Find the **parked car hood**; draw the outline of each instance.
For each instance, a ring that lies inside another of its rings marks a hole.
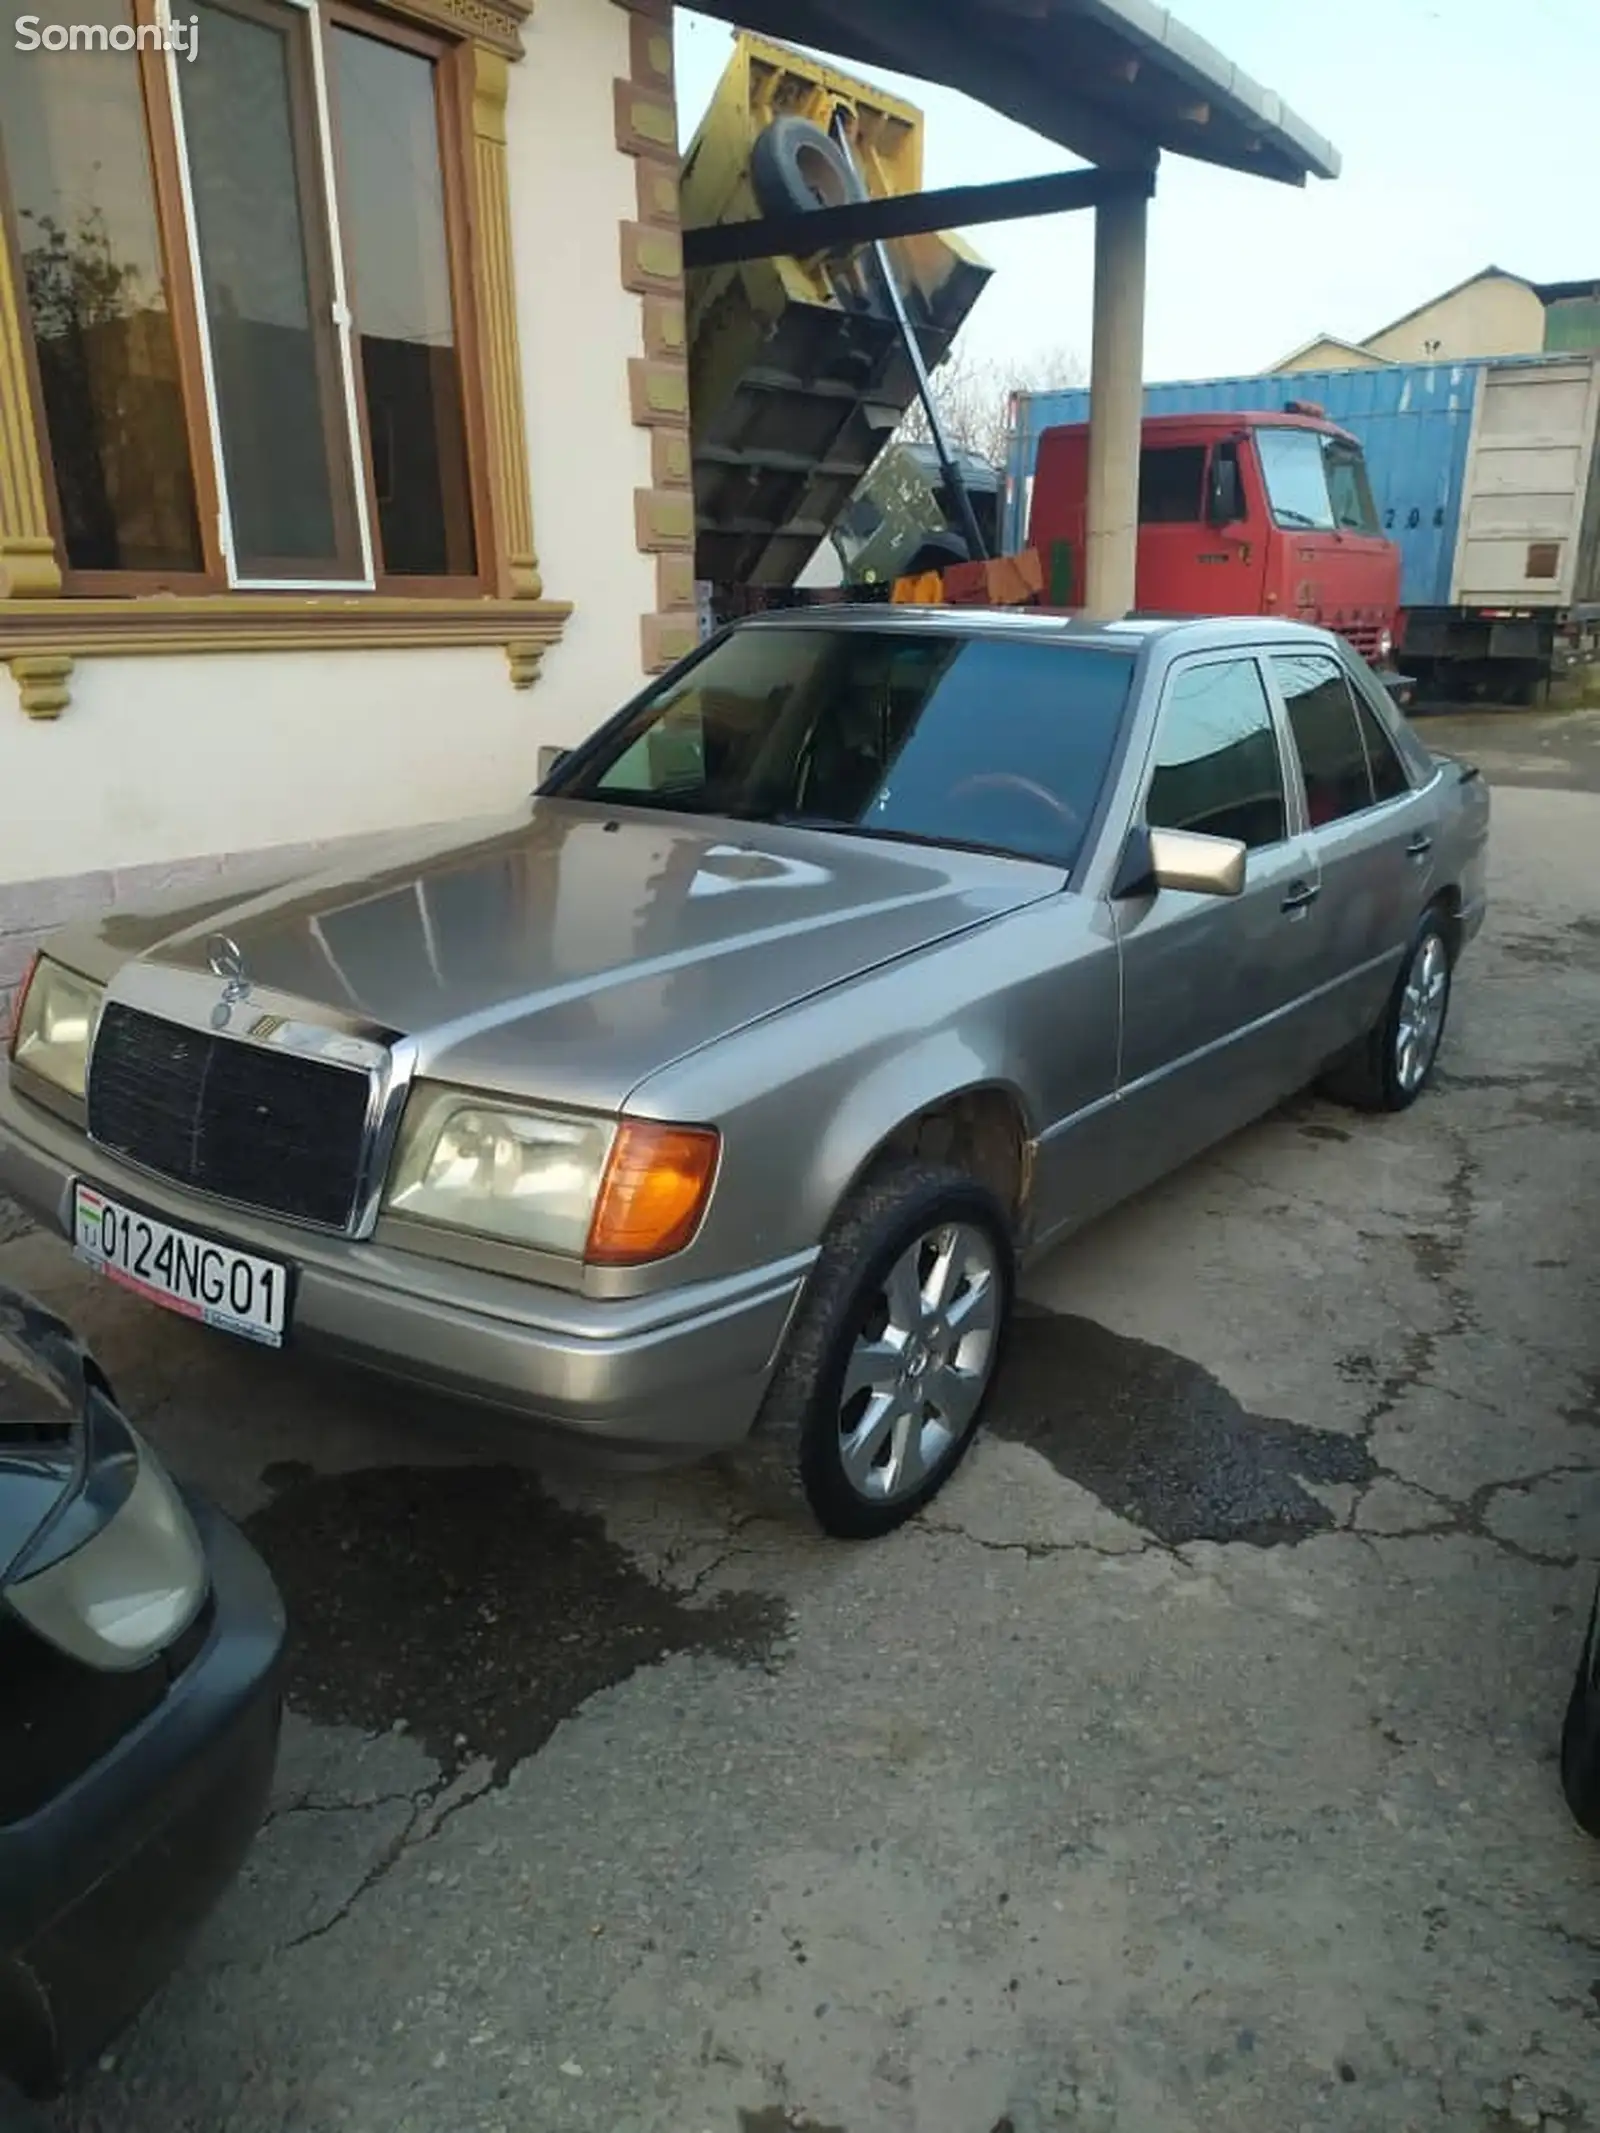
[[[417,1042],[422,1073],[569,1102],[615,1106],[651,1072],[692,1050],[869,969],[1059,890],[1061,870],[1033,863],[793,827],[774,828],[549,799],[530,802],[511,819],[403,840],[336,870],[277,884],[230,905],[216,900],[150,919],[117,914],[55,948],[98,977],[131,955],[204,973],[216,934],[233,942],[252,986],[357,1017]]]

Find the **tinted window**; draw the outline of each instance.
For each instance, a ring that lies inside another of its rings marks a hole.
[[[1273,514],[1279,525],[1308,529],[1331,530],[1334,524],[1320,434],[1309,429],[1262,427],[1254,435]]]
[[[1268,700],[1254,660],[1233,660],[1182,669],[1170,682],[1161,717],[1145,819],[1151,827],[1186,830],[1239,840],[1254,849],[1277,842],[1287,834],[1282,768]]]
[[[1358,688],[1354,693],[1362,736],[1367,752],[1375,799],[1382,802],[1410,790],[1409,779],[1395,744]]]
[[[1274,666],[1287,706],[1305,783],[1309,825],[1316,829],[1372,805],[1372,783],[1352,693],[1338,662],[1325,655],[1275,655]]]
[[[1204,446],[1183,446],[1143,450],[1140,460],[1138,516],[1140,523],[1195,523],[1201,519],[1205,455]]]
[[[1132,654],[995,636],[959,637],[946,631],[761,626],[735,631],[697,660],[664,680],[594,756],[553,779],[547,789],[561,796],[982,847],[1070,866],[1076,857],[1115,746],[1132,675]]]

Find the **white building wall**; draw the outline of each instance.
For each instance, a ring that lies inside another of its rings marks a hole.
[[[113,885],[117,902],[151,888],[216,875],[218,858],[495,809],[534,784],[540,746],[577,740],[641,685],[638,615],[656,606],[653,562],[635,546],[635,491],[651,484],[649,435],[630,422],[627,363],[641,349],[638,299],[621,287],[619,224],[637,214],[633,163],[617,149],[612,84],[629,73],[628,12],[599,0],[542,0],[524,30],[525,58],[511,69],[506,121],[514,258],[536,542],[546,596],[575,608],[532,689],[516,690],[503,652],[491,648],[84,658],[74,669],[71,704],[52,722],[24,717],[10,672],[0,664],[0,997],[29,938]]]
[[[650,433],[632,425],[627,364],[642,348],[639,298],[621,285],[620,224],[637,216],[635,166],[616,146],[614,84],[630,75],[629,12],[604,0],[541,0],[523,31],[527,57],[513,70],[507,111],[508,161],[536,542],[546,595],[577,604],[562,646],[548,657],[534,698],[551,729],[540,737],[565,744],[580,738],[638,687],[643,679],[638,617],[657,605],[654,559],[637,550],[633,499],[652,482]]]

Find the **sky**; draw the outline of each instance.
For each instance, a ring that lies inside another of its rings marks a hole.
[[[1600,0],[1180,0],[1172,12],[1334,143],[1344,159],[1341,177],[1292,188],[1164,155],[1150,226],[1145,373],[1150,380],[1257,372],[1324,330],[1358,340],[1490,263],[1539,281],[1600,277],[1600,179],[1594,160],[1595,95],[1600,73]],[[1018,364],[1063,347],[1088,364],[1092,291],[1092,215],[1081,213],[977,229],[970,238],[996,271],[967,324],[965,339],[975,356]],[[925,184],[935,188],[1070,168],[1068,154],[952,90],[883,74],[876,78],[922,107],[927,119]],[[679,8],[677,38],[680,114],[687,144],[730,51],[725,26]]]

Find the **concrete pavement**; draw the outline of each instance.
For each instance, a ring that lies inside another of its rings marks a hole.
[[[276,1808],[241,1882],[174,1983],[60,2119],[82,2133],[1100,2133],[1551,2127],[1600,2122],[1600,1854],[1565,1818],[1553,1756],[1600,1537],[1600,1328],[1594,1252],[1600,1023],[1600,715],[1425,722],[1432,744],[1475,751],[1496,786],[1494,920],[1463,968],[1438,1089],[1401,1120],[1370,1121],[1303,1099],[1079,1238],[1038,1272],[990,1428],[963,1473],[919,1524],[882,1545],[847,1549],[770,1520],[735,1468],[646,1477],[531,1468],[486,1424],[170,1322],[95,1282],[37,1232],[0,1240],[0,1277],[30,1286],[87,1327],[141,1426],[247,1523],[284,1583],[298,1631]]]

